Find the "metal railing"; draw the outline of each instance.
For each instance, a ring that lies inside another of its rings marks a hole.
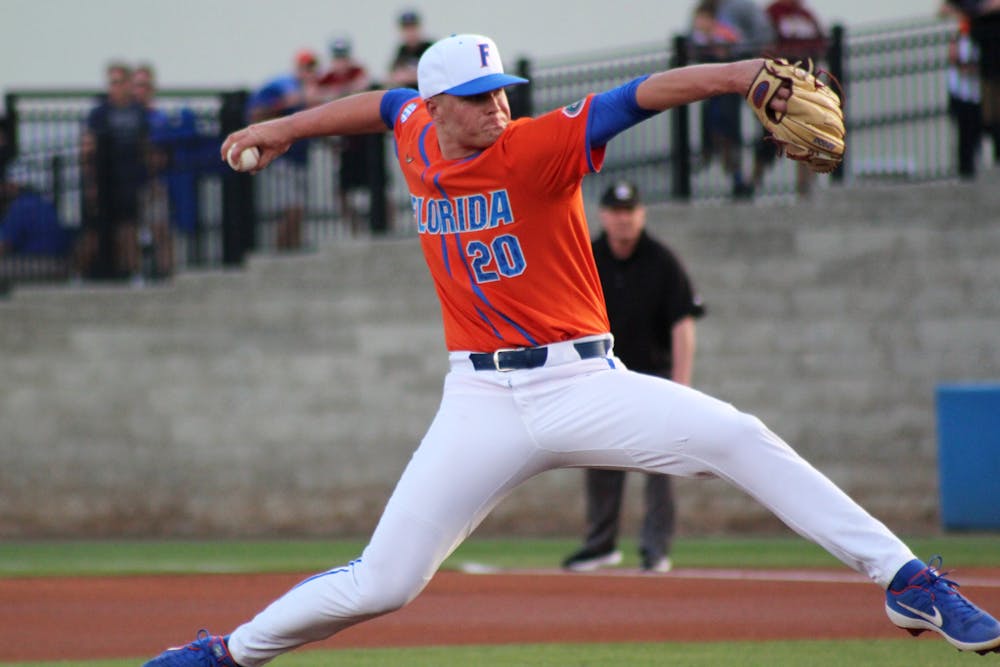
[[[953,134],[947,111],[947,47],[956,27],[950,23],[930,19],[859,30],[851,34],[835,26],[825,66],[836,74],[846,94],[848,149],[844,166],[832,175],[821,177],[817,187],[835,187],[838,181],[860,182],[867,179],[919,181],[950,178],[957,174]],[[222,169],[216,150],[223,135],[243,125],[247,91],[165,90],[159,94],[160,106],[170,114],[188,108],[197,119],[197,135],[173,147],[174,155],[187,155],[187,160],[173,161],[171,174],[187,176],[185,219],[179,219],[175,200],[171,199],[178,267],[239,265],[249,250],[268,251],[274,248],[274,218],[255,204],[255,178]],[[701,140],[699,104],[663,113],[624,132],[609,145],[602,172],[585,180],[584,195],[591,202],[612,178],[626,177],[636,182],[649,202],[725,200],[730,196],[729,182],[721,167],[707,159]],[[81,128],[99,90],[20,90],[6,94],[6,120],[21,166],[28,171],[28,183],[53,202],[64,225],[73,231],[83,224],[80,158]],[[562,60],[519,61],[516,68],[532,82],[510,92],[514,115],[536,114],[571,104],[593,91],[605,90],[635,77],[687,63],[685,37],[679,36],[660,44],[645,44],[626,51],[587,54]],[[359,202],[374,234],[413,235],[405,183],[386,166],[394,159],[388,135],[370,135],[369,195]],[[307,245],[351,234],[336,194],[338,155],[329,142],[316,139],[309,147],[307,197],[304,220]],[[795,191],[794,163],[780,159],[767,171],[757,197],[792,197]],[[743,167],[748,171],[761,132],[747,105],[742,105]]]
[[[952,177],[957,174],[953,134],[948,113],[947,73],[948,69],[948,45],[955,32],[955,25],[938,21],[925,21],[897,27],[889,33],[875,29],[852,35],[845,47],[846,117],[848,121],[848,149],[846,166],[852,178],[894,178],[912,181],[924,181]]]
[[[837,25],[831,32],[830,48],[822,65],[834,74],[844,89],[848,147],[844,166],[832,175],[820,178],[822,188],[841,180],[856,182],[874,178],[919,181],[954,177],[957,173],[953,134],[947,110],[948,45],[956,30],[952,23],[929,19],[888,26],[876,26],[850,34]],[[729,198],[729,181],[719,166],[708,162],[702,142],[700,102],[662,114],[628,130],[610,143],[603,172],[585,182],[585,196],[594,197],[611,179],[625,177],[635,180],[650,201],[686,200],[707,201]],[[627,52],[592,54],[583,60],[531,64],[532,110],[536,113],[571,103],[587,93],[621,84],[641,74],[687,63],[685,37],[680,35],[669,44],[641,46]],[[792,196],[795,192],[795,165],[784,159],[770,167],[758,196]],[[753,152],[760,138],[759,124],[745,104],[742,108],[743,165],[750,172]]]

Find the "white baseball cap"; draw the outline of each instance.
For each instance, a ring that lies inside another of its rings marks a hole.
[[[422,98],[427,99],[441,93],[462,96],[476,95],[511,85],[528,83],[527,79],[505,74],[496,44],[488,37],[472,34],[450,35],[436,42],[425,51],[418,62],[418,86]]]

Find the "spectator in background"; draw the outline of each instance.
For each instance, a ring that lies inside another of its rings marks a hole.
[[[297,142],[267,170],[261,173],[256,190],[259,211],[267,218],[277,217],[274,245],[277,250],[295,250],[302,246],[302,224],[307,194],[307,170],[309,141]],[[318,58],[312,50],[304,49],[295,54],[292,74],[278,76],[267,82],[253,93],[248,102],[248,115],[250,122],[258,122],[292,114],[320,102],[318,84]]]
[[[416,11],[406,10],[400,14],[398,21],[400,41],[396,54],[390,66],[389,78],[391,87],[404,87],[417,89],[417,65],[420,57],[432,43],[424,36],[420,16]]]
[[[957,147],[958,171],[961,178],[970,180],[975,178],[977,157],[982,137],[981,83],[979,69],[979,48],[971,36],[971,23],[969,17],[957,10],[958,25],[956,32],[949,44],[949,65],[947,86],[948,90],[949,113],[956,123],[958,136]]]
[[[970,27],[970,34],[979,47],[981,87],[982,121],[992,139],[994,163],[1000,163],[1000,0],[982,0],[979,4],[979,12],[974,18]]]
[[[139,193],[146,171],[145,166],[149,127],[146,111],[132,96],[131,69],[126,63],[115,61],[106,66],[107,93],[89,114],[82,134],[81,154],[84,196],[84,224],[77,250],[78,264],[85,278],[131,278],[136,282],[141,281],[137,230],[139,210]]]
[[[982,129],[986,131],[992,139],[994,162],[1000,162],[1000,0],[948,0],[948,4],[953,6],[956,12],[967,17],[970,22],[970,37],[978,49],[982,119]]]
[[[339,161],[337,193],[341,215],[354,235],[360,231],[364,206],[359,203],[359,199],[365,199],[370,202],[370,192],[368,175],[367,138],[363,135],[335,137],[331,142]],[[320,98],[325,102],[369,89],[372,83],[365,67],[352,57],[352,47],[349,39],[342,37],[332,40],[330,47],[331,60],[326,72],[321,75],[317,82]]]
[[[805,63],[810,60],[817,64],[825,58],[828,47],[828,39],[825,31],[814,13],[804,5],[803,0],[775,0],[764,10],[773,28],[774,36],[773,52],[775,56],[783,57],[793,62],[798,61]],[[757,145],[754,157],[753,180],[755,188],[759,188],[763,180],[764,172],[774,162],[776,154],[775,146],[770,140],[770,134],[764,129],[762,140]],[[799,161],[796,165],[796,192],[801,196],[809,196],[816,175],[803,163]]]
[[[153,238],[156,248],[154,269],[156,277],[165,278],[172,274],[174,269],[174,233],[194,234],[198,227],[198,182],[201,175],[223,173],[229,170],[221,165],[218,156],[218,135],[211,131],[207,132],[199,131],[197,114],[187,105],[159,109],[154,101],[157,89],[155,71],[150,65],[139,65],[134,74],[134,96],[149,110],[151,151],[158,156],[154,158],[160,181],[166,188],[167,202],[159,201],[158,208],[166,213],[158,216],[162,224],[153,228]]]
[[[27,165],[14,163],[10,166],[8,176],[0,182],[0,198],[10,203],[0,219],[0,293],[8,284],[22,280],[64,280],[70,275],[73,240],[72,233],[61,224],[54,204],[31,186]]]
[[[695,347],[695,318],[703,316],[704,308],[683,266],[669,247],[650,236],[645,229],[646,213],[636,186],[625,181],[612,184],[601,196],[599,214],[603,232],[592,244],[617,355],[631,370],[667,378],[684,385],[691,384]],[[565,560],[562,566],[573,571],[585,571],[619,563],[622,556],[616,546],[626,473],[620,470],[588,469],[586,473],[587,533],[583,547]],[[651,473],[646,475],[645,500],[646,510],[639,541],[641,569],[650,572],[667,572],[673,567],[669,556],[674,529],[675,510],[669,475]]]
[[[829,41],[825,31],[815,13],[806,6],[803,0],[774,0],[765,10],[773,28],[774,37],[773,48],[775,55],[794,61],[806,61],[811,59],[815,62],[824,60],[829,46]]]
[[[737,31],[741,38],[740,44],[732,51],[737,58],[749,58],[759,56],[770,51],[773,45],[774,33],[772,23],[762,7],[753,0],[707,0],[707,4],[712,8],[717,20]]]
[[[173,252],[174,246],[170,223],[170,210],[166,174],[170,164],[170,129],[171,121],[167,113],[155,105],[156,84],[154,67],[145,63],[136,67],[132,76],[133,97],[146,111],[149,128],[149,146],[146,163],[147,174],[140,195],[140,212],[139,243],[144,266],[142,273],[145,278],[166,278],[172,273],[174,262]]]
[[[700,102],[701,124],[702,167],[707,166],[716,155],[720,158],[724,172],[731,178],[733,199],[743,199],[752,197],[753,189],[744,176],[741,156],[742,148],[741,115],[744,102],[740,95],[730,94],[709,98]],[[716,15],[715,2],[705,1],[698,5],[693,13],[691,34],[692,56],[695,62],[711,63],[732,61],[745,40],[736,28],[719,20]]]
[[[770,52],[773,46],[774,33],[771,21],[762,7],[753,0],[706,0],[705,2],[717,22],[730,28],[740,37],[730,50],[727,60],[751,58]],[[731,173],[733,181],[732,192],[734,199],[747,199],[752,197],[754,193],[753,183],[745,180],[743,172],[742,100],[736,100],[736,96],[732,96],[723,103],[726,108],[724,116],[726,123],[730,126],[728,131],[733,137]]]
[[[321,103],[369,89],[373,84],[364,65],[353,58],[351,40],[346,37],[339,37],[332,40],[330,44],[330,62],[326,70],[317,78],[316,85]]]

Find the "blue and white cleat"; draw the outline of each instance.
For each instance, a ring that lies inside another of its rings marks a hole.
[[[915,636],[926,630],[937,632],[960,651],[974,651],[982,655],[993,651],[1000,652],[1000,623],[989,614],[980,609],[958,592],[958,584],[944,577],[947,572],[938,572],[942,562],[940,556],[935,556],[928,565],[909,578],[901,590],[895,591],[890,588],[886,594],[886,612],[890,620],[897,626],[908,631]]]
[[[211,635],[204,629],[197,633],[196,640],[184,646],[168,649],[155,658],[145,663],[143,667],[239,667],[230,654],[224,637]]]

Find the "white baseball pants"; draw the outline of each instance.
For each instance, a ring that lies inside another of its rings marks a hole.
[[[615,357],[572,360],[571,342],[552,345],[546,367],[508,372],[473,370],[466,353],[453,353],[438,413],[400,479],[362,556],[349,564],[305,580],[232,633],[228,644],[235,660],[245,667],[256,667],[304,643],[323,639],[349,626],[399,608],[418,596],[443,561],[515,487],[538,473],[558,467],[602,467],[694,477],[720,477],[751,495],[798,533],[822,546],[843,562],[885,588],[899,568],[915,555],[893,534],[796,453],[758,419],[694,389],[659,378],[627,371]]]

